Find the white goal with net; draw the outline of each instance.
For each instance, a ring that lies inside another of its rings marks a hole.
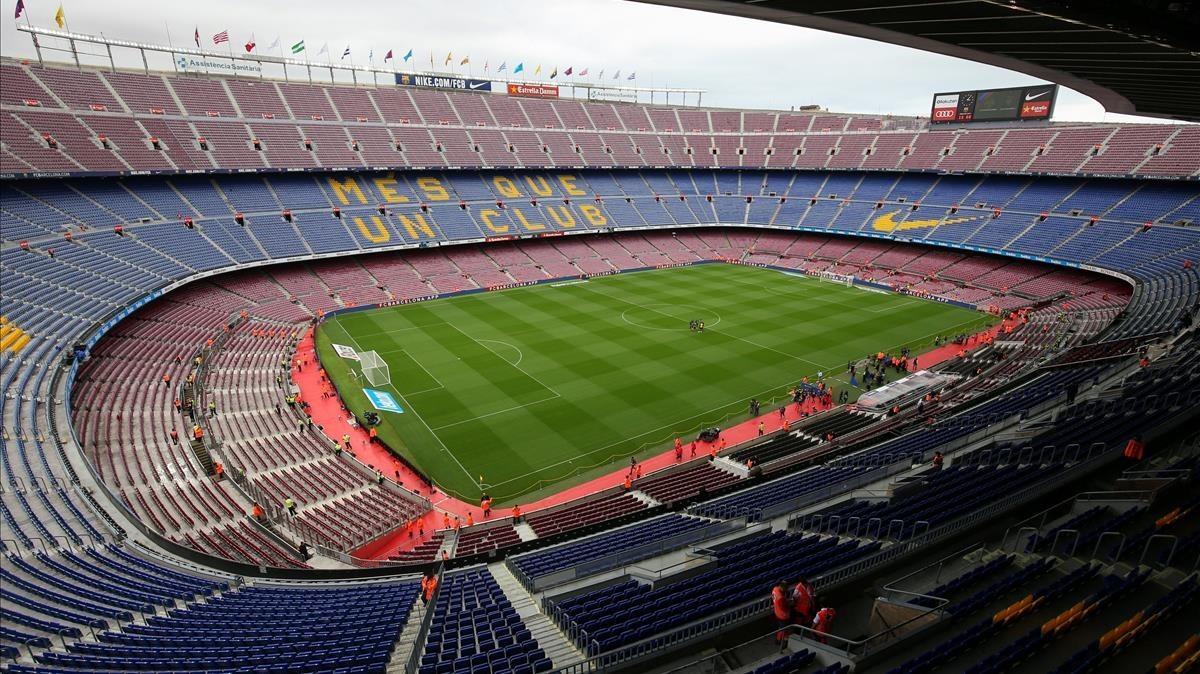
[[[854,276],[838,274],[831,272],[823,271],[818,273],[818,277],[820,280],[839,284],[849,287],[853,287],[854,283]]]
[[[387,363],[379,356],[377,352],[373,351],[359,352],[359,358],[362,375],[372,386],[381,387],[390,383],[390,372]]]

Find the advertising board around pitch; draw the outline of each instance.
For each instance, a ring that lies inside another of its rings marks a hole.
[[[362,388],[363,392],[374,407],[381,411],[400,413],[405,412],[402,408],[391,394],[387,392],[369,388]]]

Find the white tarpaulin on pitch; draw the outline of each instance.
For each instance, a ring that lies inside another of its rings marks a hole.
[[[332,346],[339,356],[357,361],[360,360],[358,353],[350,347],[343,345],[334,343]]]

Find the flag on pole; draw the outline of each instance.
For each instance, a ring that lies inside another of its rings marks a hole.
[[[348,56],[351,54],[351,49],[349,45],[347,45],[342,54],[341,59],[343,60]]]
[[[294,55],[305,51],[305,40],[301,40],[291,46],[291,51]]]
[[[323,45],[319,51],[318,50],[317,56],[319,56],[323,54],[328,54],[328,43],[326,42],[327,43],[323,43]]]
[[[632,72],[626,79],[631,81],[636,79],[636,72]]]
[[[24,11],[25,7],[24,0],[17,0],[15,8],[15,12],[14,19],[19,19],[22,15]]]
[[[620,73],[621,73],[620,69],[618,69],[613,76],[613,79],[616,80],[620,78]]]
[[[200,36],[197,25],[194,32],[194,41],[198,50],[200,47]]]
[[[603,79],[605,70],[603,69],[599,72],[598,77],[599,79]]]
[[[370,63],[373,63],[373,48],[369,48],[369,54],[368,59]]]
[[[54,16],[54,20],[59,28],[65,28],[66,22],[65,11],[61,2]]]
[[[578,74],[580,76],[586,76],[588,73],[588,68],[585,67],[585,68],[581,70]]]
[[[452,52],[448,52],[446,57],[444,61],[444,65],[450,65],[451,62],[453,57],[452,56]]]
[[[470,59],[469,55],[468,55],[461,60],[459,64],[460,66],[469,64],[470,63]]]
[[[218,33],[213,36],[213,40],[214,44],[228,43],[229,41],[228,30],[223,31]]]
[[[273,41],[267,48],[269,50],[276,49],[280,47],[280,36],[277,36]]]
[[[550,79],[554,79],[558,74],[558,72],[557,67],[554,67],[554,68],[549,76]]]
[[[384,59],[385,64],[389,60],[393,59],[393,52],[390,48],[386,53]]]
[[[484,69],[485,73],[489,71],[489,65],[490,61],[486,59],[485,60]]]
[[[513,73],[515,74],[520,73],[524,71],[524,68],[523,63],[518,63],[516,67],[514,68]]]
[[[564,76],[570,76],[572,73],[572,67],[569,66],[564,72]]]
[[[507,70],[507,66],[506,61],[503,61],[500,65],[497,70],[497,72],[503,72]]]
[[[250,38],[245,45],[245,51],[248,53],[252,52],[256,46],[255,38],[253,33]]]
[[[403,60],[406,62],[410,60],[410,59],[413,55],[413,50],[409,49],[405,55],[403,56]]]
[[[538,64],[535,69],[534,74],[535,76],[540,75],[542,68],[541,64]]]

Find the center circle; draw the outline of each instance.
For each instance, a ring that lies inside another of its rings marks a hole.
[[[622,312],[621,317],[627,324],[647,329],[665,331],[680,331],[688,329],[690,321],[695,320],[703,321],[706,328],[712,328],[721,322],[721,317],[717,312],[702,306],[685,304],[653,303],[628,308]]]

